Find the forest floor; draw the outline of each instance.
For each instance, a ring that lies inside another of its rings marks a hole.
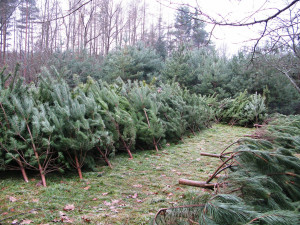
[[[252,133],[253,129],[223,125],[218,124],[190,138],[185,138],[184,143],[170,146],[158,152],[154,151],[142,151],[134,153],[134,159],[129,160],[127,155],[119,155],[110,160],[115,168],[99,167],[99,172],[84,172],[82,182],[77,178],[76,174],[47,174],[47,188],[37,185],[39,181],[36,174],[31,175],[29,183],[23,183],[20,173],[0,173],[0,224],[82,224],[86,223],[95,224],[148,224],[160,208],[166,208],[182,204],[188,192],[204,192],[205,190],[200,188],[178,185],[178,179],[183,178],[201,181],[205,181],[219,163],[220,159],[200,156],[199,152],[220,153],[224,148],[244,135]]]

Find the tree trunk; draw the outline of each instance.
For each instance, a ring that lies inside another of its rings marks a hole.
[[[23,177],[25,182],[28,183],[29,181],[24,167],[19,157],[17,160],[18,165],[19,164]]]
[[[221,158],[219,157],[224,158],[228,158],[228,157],[223,155],[217,154],[204,153],[200,153],[201,156],[209,156],[210,157]]]
[[[217,183],[215,183],[207,184],[206,182],[200,181],[196,181],[184,179],[179,179],[179,184],[181,184],[191,186],[199,187],[204,188],[213,189],[220,184]]]
[[[2,44],[3,40],[2,42],[3,34],[1,30],[0,31],[0,66],[2,66]]]
[[[195,137],[196,135],[193,129],[191,127],[190,130]]]
[[[157,145],[155,138],[154,136],[153,139],[153,143],[157,152],[159,151]]]
[[[122,135],[119,128],[119,125],[111,115],[108,110],[107,113],[110,117],[113,122],[118,133],[119,137],[121,140],[123,144],[126,149],[127,153],[128,152],[130,159],[133,159],[133,157],[129,147],[126,143],[122,137]]]
[[[7,32],[7,27],[6,20],[3,26],[3,65],[5,65],[6,61],[6,48]]]
[[[106,153],[105,155],[97,145],[96,147],[97,149],[107,164],[110,168],[113,168],[112,165],[108,159],[106,155]]]
[[[28,12],[29,14],[28,9],[28,1],[26,1],[26,17],[25,32],[25,46],[24,61],[24,77],[26,82],[27,80],[27,50],[28,34],[28,15],[29,17]]]
[[[32,145],[36,159],[38,163],[38,166],[40,174],[42,181],[43,186],[45,187],[47,186],[46,183],[45,175],[42,167],[40,163],[39,157],[34,141],[32,134],[26,119],[24,117],[24,119],[26,122],[27,129],[29,133],[31,139]]]
[[[81,166],[80,166],[78,158],[76,152],[75,153],[75,157],[76,169],[77,169],[80,180],[83,179],[81,168]]]
[[[130,158],[130,159],[134,159],[133,158],[132,154],[129,148],[123,138],[120,136],[121,140],[123,143],[127,151]]]
[[[300,87],[298,87],[298,86],[291,76],[288,74],[289,73],[278,68],[277,69],[277,70],[284,74],[289,80],[290,82],[298,92],[300,95]]]

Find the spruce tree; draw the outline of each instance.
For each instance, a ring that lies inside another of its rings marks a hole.
[[[185,43],[189,43],[191,39],[192,25],[192,18],[189,7],[185,6],[178,8],[177,13],[175,19],[175,29],[176,29],[174,33],[176,37],[179,42],[179,45],[181,45]]]
[[[204,46],[210,44],[208,38],[208,34],[205,30],[205,26],[204,22],[201,21],[201,18],[199,18],[199,11],[196,9],[192,19],[192,34],[191,36],[193,43],[198,50],[201,46]]]

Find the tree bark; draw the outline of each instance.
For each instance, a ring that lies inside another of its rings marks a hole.
[[[79,161],[76,153],[75,151],[75,157],[76,169],[77,169],[80,180],[84,179],[83,178],[80,163],[79,165]]]
[[[278,68],[277,69],[277,70],[284,74],[289,80],[290,82],[298,92],[300,95],[300,87],[298,87],[298,85],[296,83],[288,73],[288,72],[282,70]]]
[[[29,181],[24,167],[20,158],[18,158],[17,161],[18,165],[19,164],[23,177],[25,182],[28,183]]]
[[[202,181],[198,181],[183,179],[179,179],[179,184],[181,184],[191,186],[204,188],[213,189],[218,185],[220,184],[217,183],[213,183],[207,184],[207,183]]]
[[[228,158],[228,157],[223,155],[217,154],[204,153],[200,153],[201,156],[209,156],[210,157],[221,158],[219,157],[224,158]]]
[[[24,117],[24,119],[26,122],[27,129],[29,133],[31,140],[33,149],[36,159],[38,163],[38,166],[42,182],[43,186],[45,187],[47,186],[46,183],[45,175],[42,167],[40,163],[39,156],[39,155],[36,148],[32,134],[26,119]]]
[[[159,151],[157,145],[155,138],[154,136],[153,139],[153,143],[155,147],[157,153]]]
[[[5,65],[6,61],[6,48],[7,32],[7,25],[6,20],[3,27],[3,65]]]
[[[97,149],[103,158],[104,160],[110,168],[113,168],[112,165],[105,154],[104,154],[98,146],[96,146]]]

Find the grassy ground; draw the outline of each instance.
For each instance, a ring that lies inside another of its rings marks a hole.
[[[218,164],[218,158],[200,157],[199,152],[218,153],[231,143],[244,135],[253,132],[250,129],[220,125],[216,125],[211,129],[206,130],[193,137],[185,139],[185,143],[170,146],[162,150],[158,154],[154,151],[143,151],[134,154],[134,159],[130,161],[126,155],[118,156],[111,160],[114,167],[112,170],[106,167],[99,168],[100,172],[85,172],[83,181],[79,181],[76,174],[60,175],[51,173],[47,177],[47,188],[36,185],[39,181],[37,176],[31,176],[31,181],[27,184],[23,182],[19,173],[1,175],[0,186],[0,224],[11,224],[15,222],[23,224],[45,224],[66,223],[81,224],[87,223],[94,224],[148,224],[150,219],[153,218],[158,209],[179,205],[183,200],[187,192],[191,191],[203,192],[203,189],[185,186],[178,184],[179,178],[183,178],[202,181],[207,179],[214,170]]]

